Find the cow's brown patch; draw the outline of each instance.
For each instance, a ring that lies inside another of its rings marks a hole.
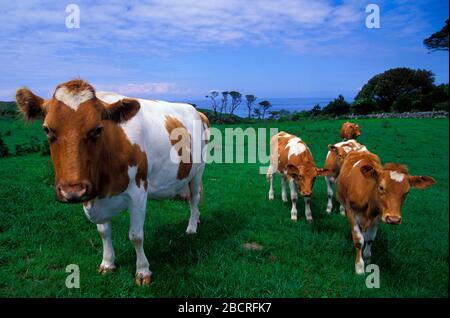
[[[173,146],[177,145],[178,149],[178,154],[180,157],[180,161],[178,170],[177,175],[177,179],[181,180],[188,177],[192,167],[191,139],[191,135],[181,121],[175,117],[171,116],[165,116],[165,127],[169,135],[169,139],[172,145]]]

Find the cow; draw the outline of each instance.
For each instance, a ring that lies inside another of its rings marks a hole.
[[[337,199],[345,208],[347,218],[351,229],[354,246],[356,250],[355,269],[357,274],[362,275],[365,271],[364,260],[370,262],[372,244],[375,238],[380,221],[393,225],[398,225],[402,222],[401,208],[411,188],[425,189],[433,185],[435,181],[431,176],[409,176],[408,168],[404,165],[395,163],[386,163],[383,167],[378,156],[368,151],[354,152],[349,153],[343,161],[339,177],[337,181]]]
[[[360,126],[354,123],[349,122],[345,122],[342,126],[340,133],[342,140],[344,141],[352,139],[357,139],[361,134]]]
[[[288,180],[292,204],[291,213],[291,220],[297,221],[297,210],[296,206],[297,198],[297,186],[300,193],[304,198],[305,206],[305,217],[310,224],[313,220],[310,205],[311,198],[313,191],[313,186],[317,176],[324,176],[327,172],[323,169],[317,168],[314,161],[312,154],[307,145],[300,138],[282,131],[272,137],[270,141],[270,165],[267,172],[266,177],[270,184],[269,195],[269,200],[274,200],[273,180],[273,176],[276,172],[282,175],[281,185],[282,193],[282,201],[287,203],[286,186],[286,180]]]
[[[85,214],[90,221],[96,225],[103,244],[103,258],[98,270],[101,274],[116,270],[115,257],[111,236],[111,218],[120,212],[127,209],[130,215],[129,238],[136,251],[136,266],[135,283],[139,285],[150,285],[152,275],[147,258],[144,252],[144,224],[146,212],[147,199],[159,200],[175,197],[181,194],[188,199],[191,213],[186,232],[190,234],[196,233],[200,214],[198,206],[202,187],[202,177],[205,166],[203,156],[199,160],[194,143],[203,147],[207,142],[209,123],[206,117],[188,104],[129,98],[116,93],[96,92],[93,86],[79,78],[57,86],[51,98],[46,100],[34,94],[27,88],[19,88],[15,94],[18,107],[26,121],[43,119],[42,126],[49,143],[51,158],[55,172],[55,194],[58,201],[65,203],[82,203]]]
[[[324,169],[328,170],[328,174],[325,178],[327,186],[327,204],[326,213],[331,214],[333,206],[333,186],[335,183],[339,174],[342,162],[347,154],[352,151],[361,151],[359,152],[367,151],[367,148],[353,139],[351,139],[346,141],[340,142],[333,145],[332,144],[328,145],[328,151],[324,165]],[[345,216],[345,211],[342,205],[340,208],[340,214]]]

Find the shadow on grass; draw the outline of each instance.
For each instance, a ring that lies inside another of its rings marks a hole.
[[[189,235],[185,233],[186,228],[188,224],[188,219],[175,223],[164,224],[152,229],[152,231],[146,234],[145,253],[149,259],[151,270],[158,271],[164,267],[171,267],[175,265],[178,269],[183,268],[187,271],[209,255],[218,245],[222,245],[224,241],[235,236],[244,226],[246,222],[246,218],[241,214],[233,210],[229,211],[215,210],[206,215],[202,214],[200,218],[201,222],[198,226],[197,234]],[[134,270],[135,266],[135,257],[134,249],[130,249],[123,257],[124,262],[123,265]]]

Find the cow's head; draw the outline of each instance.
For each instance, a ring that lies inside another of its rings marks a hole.
[[[313,165],[307,165],[309,164],[297,166],[290,163],[287,167],[287,174],[297,182],[299,191],[301,195],[307,197],[312,195],[313,191],[313,187],[315,180],[317,176],[325,176],[329,173],[328,169],[322,169],[318,168]]]
[[[435,181],[432,177],[426,176],[410,176],[407,167],[403,165],[392,163],[387,163],[380,170],[370,165],[365,165],[360,168],[362,174],[367,178],[373,179],[376,183],[376,187],[374,191],[376,191],[376,198],[381,215],[382,222],[397,225],[401,223],[401,208],[411,188],[425,189],[433,185]]]
[[[330,144],[329,143],[328,148],[330,152],[330,155],[334,156],[336,165],[340,170],[340,168],[343,162],[349,151],[346,151],[344,147],[343,147]]]
[[[361,130],[359,125],[354,123],[346,122],[343,126],[343,133],[341,137],[348,140],[351,139],[357,139],[361,134]]]
[[[35,120],[39,118],[43,119],[43,130],[47,136],[50,147],[51,157],[55,171],[55,189],[57,201],[72,203],[88,201],[96,196],[99,161],[102,145],[105,141],[106,136],[113,137],[113,126],[129,119],[137,113],[140,107],[139,103],[135,100],[129,99],[124,99],[112,104],[107,104],[97,99],[94,88],[83,80],[73,80],[57,86],[51,99],[46,100],[35,95],[28,88],[21,88],[17,90],[16,99],[18,107],[27,121]]]

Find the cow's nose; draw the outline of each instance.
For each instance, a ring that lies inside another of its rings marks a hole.
[[[312,195],[312,192],[310,191],[301,191],[301,195],[304,197],[308,197]]]
[[[395,216],[387,215],[385,219],[386,221],[386,223],[394,225],[399,225],[401,222],[402,218],[398,216]]]
[[[83,182],[76,183],[64,184],[60,184],[57,186],[57,190],[60,197],[62,197],[65,201],[70,202],[80,202],[85,197],[89,194],[92,186],[91,186],[90,182],[86,181],[81,181]]]

